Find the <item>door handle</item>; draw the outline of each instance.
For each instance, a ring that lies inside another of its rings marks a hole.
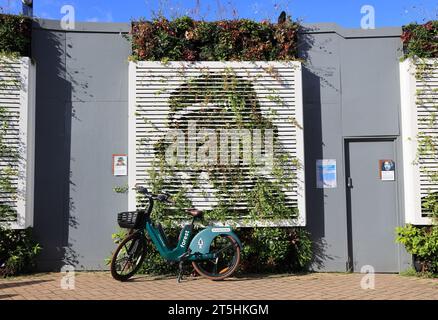
[[[349,188],[353,188],[353,184],[352,179],[353,178],[349,177],[347,179],[347,187]]]

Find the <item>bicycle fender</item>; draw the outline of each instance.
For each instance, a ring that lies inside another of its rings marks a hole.
[[[220,235],[228,235],[232,237],[236,242],[241,249],[242,247],[241,242],[237,236],[232,230],[231,227],[219,227],[209,226],[197,234],[191,241],[190,246],[191,254],[195,253],[199,253],[204,254],[209,253],[210,246],[214,238]]]

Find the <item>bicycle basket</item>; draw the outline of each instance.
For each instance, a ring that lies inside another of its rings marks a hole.
[[[134,211],[132,212],[123,212],[119,213],[117,219],[118,223],[121,228],[132,229],[139,229],[143,227],[144,217],[144,211]]]

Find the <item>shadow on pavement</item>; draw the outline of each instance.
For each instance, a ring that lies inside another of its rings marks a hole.
[[[8,294],[4,295],[0,295],[0,300],[5,299],[11,298],[16,296],[18,295],[12,294]]]
[[[33,280],[31,281],[26,281],[14,282],[10,282],[0,283],[0,289],[4,289],[16,287],[20,287],[33,285],[47,282],[51,282],[53,280]],[[2,297],[1,295],[0,297]]]

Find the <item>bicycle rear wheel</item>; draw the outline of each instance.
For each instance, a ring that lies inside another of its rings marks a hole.
[[[110,266],[111,272],[112,277],[116,280],[121,281],[125,281],[132,277],[138,270],[141,266],[145,258],[146,240],[144,236],[141,232],[135,232],[124,239],[119,245],[113,255]]]
[[[222,280],[232,275],[238,267],[240,262],[240,247],[234,239],[233,237],[226,235],[220,235],[214,238],[210,246],[210,253],[215,254],[216,258],[211,260],[197,261],[192,262],[194,269],[201,275],[212,280]]]

